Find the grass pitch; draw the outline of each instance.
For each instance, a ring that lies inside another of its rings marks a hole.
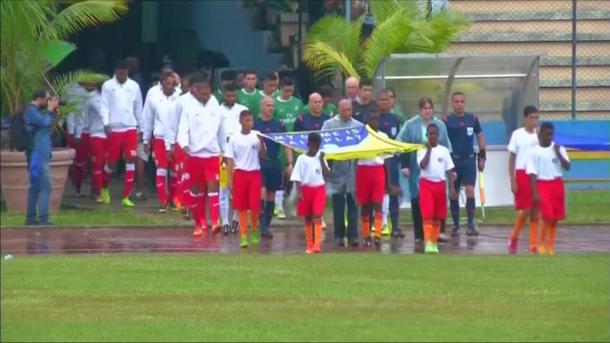
[[[9,261],[2,261],[1,278],[1,341],[298,341],[608,341],[610,325],[610,255],[505,256],[413,255],[383,255],[372,253],[357,253],[309,255],[263,255],[246,253],[238,255],[121,255],[17,257]]]

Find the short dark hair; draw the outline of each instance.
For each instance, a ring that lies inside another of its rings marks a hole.
[[[275,81],[279,79],[278,73],[274,71],[272,72],[270,72],[265,75],[264,80],[266,80]]]
[[[227,83],[223,88],[223,91],[226,92],[235,92],[237,89],[236,85],[232,82],[231,83]]]
[[[240,120],[246,117],[250,116],[254,116],[252,112],[248,110],[244,110],[240,112]]]
[[[523,111],[524,117],[526,117],[530,115],[530,114],[539,112],[537,108],[535,106],[529,105],[524,108],[524,113]]]
[[[334,89],[329,85],[323,85],[319,87],[319,93],[323,98],[326,97],[333,97],[334,95]]]
[[[465,94],[463,92],[459,91],[456,91],[452,93],[451,98],[454,99],[452,98],[458,95],[462,95],[461,96],[465,97]]]
[[[377,94],[377,98],[378,98],[383,95],[385,95],[390,96],[391,92],[387,89],[384,89],[380,90]]]
[[[554,126],[552,122],[543,122],[540,126],[540,132],[542,132],[544,130],[554,130]]]
[[[315,132],[310,132],[308,136],[308,143],[313,143],[320,144],[321,142],[321,137],[319,133]]]
[[[362,78],[359,82],[359,87],[362,88],[364,86],[373,86],[373,80],[372,80],[368,78]]]
[[[221,72],[220,79],[222,81],[234,81],[236,77],[236,73],[232,70],[228,70]]]
[[[421,97],[419,101],[419,109],[422,109],[426,104],[430,104],[431,107],[434,108],[434,105],[432,99],[428,97]]]
[[[292,79],[287,77],[283,78],[282,78],[280,82],[280,87],[293,86],[294,86],[294,83]]]
[[[428,125],[426,129],[427,133],[431,128],[435,128],[438,132],[439,129],[439,126],[437,125],[438,124],[432,123]]]
[[[49,89],[44,87],[38,89],[33,93],[32,100],[36,100],[40,98],[45,98],[47,94],[48,92],[49,94]]]
[[[115,63],[115,70],[124,69],[129,69],[129,65],[126,59],[118,59]]]
[[[253,69],[249,69],[244,71],[244,76],[251,74],[254,74],[255,76],[257,75],[256,71],[253,70]]]
[[[201,73],[200,72],[196,72],[191,75],[189,79],[191,85],[200,84],[208,85],[209,87],[209,82],[205,76]]]

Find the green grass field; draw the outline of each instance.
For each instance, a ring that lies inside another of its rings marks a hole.
[[[384,255],[366,253],[307,255],[260,255],[247,253],[242,255],[166,255],[52,256],[22,257],[2,262],[1,333],[3,341],[296,341],[608,341],[610,329],[610,276],[610,255],[568,255],[549,257],[532,256]]]
[[[133,225],[148,225],[165,226],[190,225],[190,221],[184,221],[178,213],[159,214],[145,213],[139,210],[111,209],[101,206],[93,210],[78,209],[68,209],[52,215],[53,222],[57,225],[65,225],[81,227],[86,226],[106,225],[110,226]],[[610,223],[610,190],[592,190],[590,191],[580,191],[568,192],[568,216],[564,224],[583,224]],[[481,210],[477,209],[477,219],[484,224],[513,224],[515,213],[513,208],[486,208],[486,219],[482,221]],[[1,226],[19,226],[24,224],[24,218],[23,214],[8,213],[3,210],[0,214]],[[403,210],[401,214],[401,221],[407,225],[411,225],[411,210]],[[465,217],[465,210],[462,208],[462,216]]]

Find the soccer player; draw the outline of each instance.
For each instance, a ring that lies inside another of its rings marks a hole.
[[[359,159],[357,163],[356,174],[356,194],[357,200],[362,208],[360,216],[363,236],[364,238],[363,245],[367,246],[371,246],[372,242],[370,235],[370,218],[374,211],[374,218],[375,238],[374,243],[378,248],[381,244],[381,231],[383,215],[382,210],[382,205],[384,194],[389,191],[387,187],[390,183],[385,181],[389,179],[388,170],[389,161],[385,158],[388,156],[378,156],[370,158],[364,159]],[[368,125],[381,136],[386,137],[388,136],[379,130],[379,114],[377,110],[374,110],[367,115]]]
[[[438,145],[439,128],[436,124],[432,123],[426,127],[426,135],[429,141],[426,145],[426,150],[422,149],[417,152],[417,161],[421,170],[420,179],[420,205],[424,225],[425,253],[438,253],[438,238],[440,234],[441,221],[447,217],[446,174],[450,177],[450,195],[455,196],[454,182],[456,177],[453,171],[454,165],[449,150],[442,145]]]
[[[215,90],[213,94],[218,102],[219,103],[223,103],[224,101],[224,89],[226,85],[234,83],[235,75],[233,71],[229,70],[222,72],[220,76],[220,83],[219,87]]]
[[[570,164],[566,149],[553,141],[554,133],[554,125],[548,121],[541,124],[538,135],[539,141],[539,145],[530,150],[526,171],[531,178],[532,196],[534,204],[538,204],[542,218],[543,224],[540,240],[538,247],[538,254],[545,254],[553,255],[557,226],[558,222],[565,218],[565,195],[564,186],[562,178],[562,169],[569,170]]]
[[[419,114],[415,115],[404,124],[399,133],[397,139],[406,143],[419,144],[427,144],[426,127],[432,123],[436,124],[439,129],[438,143],[446,147],[451,151],[451,144],[448,137],[447,130],[443,121],[433,116],[434,105],[432,100],[427,97],[422,97],[419,101]],[[401,156],[402,175],[408,179],[411,209],[413,225],[414,239],[415,243],[422,243],[424,238],[423,223],[420,210],[419,187],[420,169],[416,157],[416,153],[406,153]],[[441,221],[441,232],[438,242],[446,241],[443,232],[443,224],[446,221]]]
[[[280,159],[280,151],[281,145],[269,139],[265,139],[264,142],[267,148],[267,159],[261,159],[262,185],[263,190],[262,195],[262,211],[260,217],[261,238],[272,239],[273,235],[269,229],[274,211],[275,207],[275,193],[283,188],[283,170],[282,163]],[[255,119],[254,125],[254,129],[264,134],[271,133],[286,132],[286,126],[279,120],[273,116],[274,110],[274,104],[273,99],[269,97],[265,97],[261,102],[261,112],[259,117]],[[285,150],[290,166],[292,166],[293,157],[291,149],[286,147]]]
[[[358,247],[358,208],[355,201],[355,177],[356,161],[352,160],[345,161],[331,161],[330,165],[331,169],[330,176],[328,182],[328,192],[332,198],[332,202],[334,225],[335,246],[344,246],[344,240],[347,236],[347,245],[354,247]],[[322,125],[322,130],[360,127],[364,125],[352,118],[352,102],[346,99],[341,99],[338,104],[339,114],[328,120]]]
[[[246,106],[252,113],[256,114],[260,113],[260,103],[262,98],[260,93],[256,87],[257,81],[257,77],[256,72],[252,70],[244,71],[244,87],[240,89],[237,95],[237,103]]]
[[[468,228],[466,234],[469,236],[478,236],[479,234],[475,227],[474,221],[475,203],[474,187],[476,182],[477,164],[479,171],[483,171],[485,167],[486,155],[486,146],[484,137],[478,117],[474,114],[465,112],[465,95],[461,92],[454,92],[451,97],[453,108],[453,112],[444,118],[452,148],[452,155],[453,161],[457,175],[455,187],[458,195],[459,195],[461,185],[464,184],[466,192],[466,202],[467,222]],[[458,196],[449,198],[451,213],[454,225],[452,232],[452,236],[459,236],[460,222],[459,203]],[[475,156],[473,146],[473,139],[476,135],[479,149],[478,158],[478,165]]]
[[[93,192],[97,196],[96,203],[103,203],[103,199],[101,195],[101,188],[108,188],[108,183],[110,179],[108,174],[104,180],[104,168],[107,139],[104,129],[104,125],[100,111],[101,95],[100,91],[102,81],[98,82],[87,82],[82,84],[87,92],[87,98],[83,108],[82,116],[87,125],[90,137],[89,140],[89,150],[91,158],[91,170],[92,168],[91,184]]]
[[[509,238],[508,251],[511,255],[517,252],[518,239],[523,226],[529,217],[530,222],[529,227],[529,251],[533,253],[537,252],[537,241],[538,209],[533,206],[532,193],[532,188],[530,178],[526,173],[526,169],[529,151],[533,148],[538,145],[537,129],[539,117],[538,109],[533,106],[526,106],[524,110],[524,127],[516,130],[512,133],[508,146],[509,156],[508,165],[511,184],[511,189],[515,197],[515,206],[517,213],[514,227]]]
[[[292,79],[288,78],[283,78],[280,82],[280,94],[274,98],[274,117],[280,120],[285,126],[288,131],[292,131],[296,119],[298,115],[303,113],[303,105],[302,100],[294,96],[294,84]],[[278,218],[286,218],[283,203],[286,190],[282,189],[276,193],[275,201]],[[291,174],[293,165],[292,160],[288,160],[287,163],[286,176],[287,174],[286,182],[288,179]],[[284,188],[289,188],[288,182],[284,186]],[[283,161],[284,156],[281,157]]]
[[[195,223],[193,236],[200,237],[207,228],[207,224],[205,220],[206,189],[210,204],[210,214],[213,232],[218,233],[221,229],[219,221],[219,160],[221,153],[224,149],[226,142],[222,120],[220,106],[211,94],[211,88],[209,82],[200,74],[196,74],[191,80],[191,93],[195,100],[185,101],[178,106],[180,118],[177,139],[178,144],[182,147],[187,156],[186,165],[191,193],[191,206]]]
[[[230,83],[224,86],[224,101],[221,106],[221,110],[224,130],[227,138],[227,144],[233,135],[241,132],[240,114],[245,110],[249,110],[244,106],[236,103],[237,90],[234,84]],[[231,231],[236,234],[238,227],[238,216],[236,212],[233,213],[233,219],[230,227],[229,225],[230,211],[230,192],[228,187],[229,177],[226,162],[221,165],[220,200],[220,208],[222,224],[223,234],[227,235]]]
[[[257,131],[252,130],[254,123],[253,113],[247,110],[243,110],[239,114],[241,129],[230,137],[224,156],[227,160],[228,181],[227,185],[233,196],[233,207],[239,212],[240,239],[241,248],[247,248],[249,243],[247,234],[248,218],[248,211],[250,211],[251,241],[253,245],[257,245],[259,241],[258,225],[260,208],[261,184],[262,186],[260,159],[266,158],[266,146]]]
[[[299,195],[299,199],[297,207],[297,215],[304,217],[305,223],[306,253],[321,253],[322,218],[325,208],[326,200],[325,179],[329,177],[330,171],[328,166],[324,157],[324,152],[320,151],[321,137],[317,132],[311,132],[308,136],[308,151],[298,157],[291,176],[291,179],[295,184],[296,189]]]
[[[81,188],[88,162],[89,162],[89,138],[88,125],[85,117],[82,113],[82,106],[76,113],[72,113],[66,116],[66,140],[69,147],[75,149],[75,154],[73,162],[69,170],[69,175],[76,192],[75,196],[80,197],[85,196],[81,192]],[[87,97],[88,93],[83,86],[82,82],[71,87],[68,92],[68,97],[75,101],[84,103]]]
[[[376,101],[372,100],[373,90],[373,84],[372,80],[368,79],[362,79],[359,84],[359,88],[358,95],[357,99],[352,102],[352,106],[354,115],[354,118],[364,124],[368,123],[367,116],[369,112],[377,111],[377,106]]]
[[[244,86],[245,72],[243,71],[237,71],[235,75],[235,84],[238,90],[240,90],[245,87]]]
[[[263,81],[263,89],[259,91],[261,96],[261,97],[268,96],[274,98],[279,96],[279,92],[278,88],[279,84],[279,77],[277,72],[269,72],[265,77]]]
[[[156,174],[156,185],[157,195],[160,202],[159,212],[166,212],[169,208],[171,199],[174,199],[176,188],[176,174],[170,175],[169,190],[169,195],[167,191],[167,185],[168,169],[170,168],[169,161],[171,158],[172,137],[168,133],[170,129],[175,104],[179,96],[179,92],[176,89],[177,81],[173,76],[169,75],[161,83],[162,89],[161,93],[155,92],[147,97],[145,103],[143,111],[143,141],[146,154],[150,153],[152,142],[153,156],[157,167]]]
[[[114,77],[103,84],[101,94],[100,113],[102,117],[108,139],[108,147],[105,172],[109,178],[122,153],[126,161],[125,184],[122,203],[123,207],[134,207],[135,205],[129,198],[132,189],[135,176],[135,167],[136,151],[139,135],[138,130],[142,128],[142,100],[140,88],[136,82],[128,78],[128,68],[126,60],[121,60],[116,63]],[[106,186],[101,193],[104,204],[110,204],[110,193]]]
[[[322,98],[322,112],[326,114],[331,117],[338,113],[337,106],[333,103],[334,95],[334,91],[330,85],[324,85],[319,88],[319,93]],[[309,103],[303,107],[303,113],[307,113],[311,111],[310,110]]]
[[[399,197],[401,192],[400,183],[400,156],[394,155],[388,159],[389,176],[388,183],[389,193],[384,196],[383,206],[384,212],[382,228],[382,235],[389,235],[390,231],[387,224],[387,216],[389,212],[391,227],[391,233],[393,238],[403,238],[404,236],[399,226]],[[396,114],[392,112],[392,106],[391,93],[388,89],[378,92],[377,101],[380,113],[379,118],[379,130],[387,135],[390,139],[396,139],[401,127],[401,120]]]

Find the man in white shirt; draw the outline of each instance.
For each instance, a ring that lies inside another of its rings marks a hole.
[[[135,177],[135,162],[139,131],[142,127],[142,98],[140,88],[136,82],[128,78],[129,69],[126,60],[119,60],[116,65],[114,77],[103,84],[101,95],[100,111],[108,138],[107,158],[105,172],[111,174],[122,153],[126,162],[125,185],[122,197],[122,205],[126,207],[134,207],[135,205],[129,198]],[[108,188],[103,188],[102,195],[105,204],[110,202],[110,194]]]
[[[538,145],[537,126],[538,126],[539,114],[537,108],[533,106],[526,106],[524,110],[524,127],[516,130],[512,133],[508,146],[509,156],[508,166],[512,192],[514,193],[517,215],[514,226],[509,238],[508,247],[508,252],[514,255],[517,251],[517,246],[520,233],[529,216],[530,221],[529,244],[529,251],[535,253],[537,249],[537,241],[538,209],[533,206],[532,189],[530,177],[526,173],[526,165],[530,150]]]
[[[83,88],[82,84],[74,84],[67,93],[71,101],[82,104],[77,111],[66,116],[66,138],[68,147],[75,149],[75,154],[73,163],[70,167],[69,174],[71,181],[75,189],[77,198],[85,195],[81,193],[81,188],[89,156],[89,136],[86,119],[81,114],[82,110],[87,98],[87,91]]]
[[[157,167],[156,174],[156,188],[161,207],[160,206],[159,212],[167,212],[169,205],[169,200],[173,198],[176,187],[175,172],[171,178],[170,176],[169,199],[167,190],[167,180],[172,142],[169,133],[170,122],[174,113],[174,105],[180,94],[176,91],[177,80],[170,75],[165,77],[161,84],[161,92],[149,93],[144,105],[143,114],[143,137],[144,149],[147,155],[150,153],[151,145],[153,149],[153,156]]]
[[[213,233],[219,232],[221,228],[219,221],[219,189],[220,165],[219,160],[226,143],[226,137],[222,123],[220,106],[214,97],[212,97],[210,83],[201,75],[195,75],[191,80],[191,93],[195,99],[181,105],[179,114],[180,118],[177,138],[177,142],[188,156],[187,161],[187,171],[190,185],[192,200],[191,206],[195,221],[194,237],[199,237],[208,228],[204,218],[205,210],[205,189],[210,202],[210,214],[212,222]]]
[[[91,180],[92,191],[97,195],[96,203],[104,203],[105,199],[101,196],[101,190],[108,187],[111,175],[104,172],[104,167],[106,156],[107,137],[105,132],[103,119],[100,112],[101,100],[101,82],[97,83],[84,83],[83,85],[88,93],[88,97],[83,109],[82,116],[87,123],[90,137],[89,142],[89,149],[91,157],[91,169],[92,173]]]
[[[417,161],[421,171],[419,183],[420,185],[420,206],[423,222],[424,229],[425,253],[438,253],[438,240],[440,235],[441,223],[447,216],[446,175],[449,174],[450,184],[450,193],[453,197],[456,193],[454,183],[456,176],[454,170],[454,165],[449,150],[445,147],[438,144],[439,132],[439,126],[433,123],[426,126],[426,136],[428,140],[425,150],[419,150],[417,153]]]
[[[565,193],[562,175],[562,169],[570,170],[570,162],[566,149],[553,141],[554,133],[554,127],[552,123],[548,122],[544,122],[540,127],[538,136],[539,140],[539,145],[531,149],[529,155],[526,168],[526,172],[530,176],[532,185],[532,195],[533,203],[538,205],[543,222],[542,232],[537,251],[538,254],[554,255],[554,244],[558,222],[565,219]]]
[[[224,131],[226,135],[228,144],[231,137],[241,131],[240,116],[241,112],[248,109],[246,106],[236,103],[237,95],[237,87],[232,83],[224,85],[223,92],[223,101],[221,109]],[[230,231],[236,233],[238,229],[238,216],[236,212],[233,213],[232,225],[229,227],[230,209],[230,193],[227,186],[227,173],[226,164],[224,160],[221,166],[220,185],[220,208],[223,234],[227,235]]]

